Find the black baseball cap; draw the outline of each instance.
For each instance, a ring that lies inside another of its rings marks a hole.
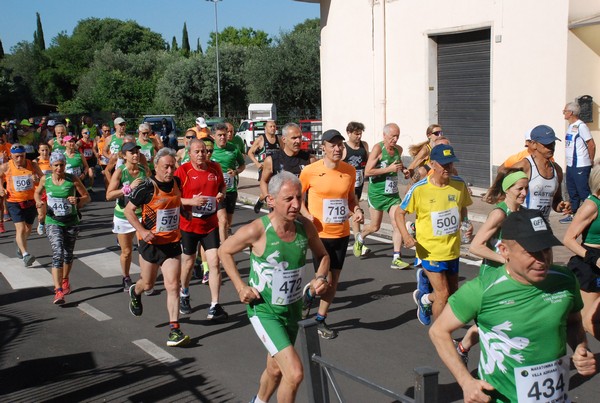
[[[339,138],[343,140],[345,139],[343,135],[338,131],[334,129],[330,129],[326,131],[325,131],[322,136],[322,141],[332,142],[335,139],[339,137]]]
[[[502,225],[502,239],[515,241],[524,248],[527,252],[538,252],[556,246],[563,245],[554,235],[548,223],[539,210],[521,208],[520,210],[509,214]]]
[[[140,145],[139,147],[135,142],[127,142],[123,144],[121,150],[123,152],[130,151],[134,149],[141,149]]]

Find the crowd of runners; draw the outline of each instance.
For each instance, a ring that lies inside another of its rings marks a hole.
[[[600,167],[593,165],[596,147],[587,127],[578,117],[580,107],[572,101],[562,110],[569,125],[564,138],[567,152],[566,180],[570,201],[562,200],[563,171],[553,158],[556,141],[562,141],[548,125],[537,125],[525,134],[525,151],[506,160],[484,199],[496,206],[476,235],[467,215],[473,195],[454,165],[460,159],[438,123],[426,127],[426,140],[408,148],[413,161],[406,167],[402,161],[403,149],[397,144],[402,130],[393,122],[382,127],[380,141],[370,147],[362,138],[364,124],[350,121],[344,133],[333,129],[322,132],[322,159],[300,149],[302,132],[296,123],[286,123],[278,136],[276,123],[270,120],[247,153],[259,174],[260,195],[254,210],[262,216],[232,233],[240,174],[246,167],[243,147],[236,143],[232,124],[217,124],[211,132],[202,117],[185,134],[183,147],[177,151],[147,124],[138,125],[136,135],[127,134],[125,119],[118,117],[97,129],[87,117],[76,130],[67,122],[46,121],[37,128],[27,118],[12,126],[4,121],[0,136],[1,209],[0,232],[5,232],[4,219],[14,221],[16,254],[27,268],[36,260],[26,242],[37,221],[37,233],[46,235],[52,249],[53,304],[63,304],[72,287],[70,276],[83,207],[89,202],[96,174],[103,178],[107,200],[115,200],[113,228],[119,246],[123,291],[129,294],[129,311],[136,316],[143,315],[143,298],[154,294],[159,268],[162,274],[170,327],[167,346],[184,346],[191,341],[179,326],[179,316],[192,313],[190,298],[192,275],[208,284],[211,300],[206,319],[226,322],[228,315],[219,302],[223,267],[246,308],[250,322],[269,354],[254,402],[266,402],[277,392],[277,401],[293,401],[304,374],[295,346],[299,320],[310,317],[312,308],[320,337],[333,340],[338,332],[326,322],[342,273],[351,240],[354,258],[369,259],[368,236],[378,231],[386,212],[392,225],[391,270],[415,269],[416,285],[413,295],[419,322],[430,327],[429,334],[439,354],[464,391],[465,401],[534,401],[541,396],[548,401],[567,401],[570,362],[584,376],[596,373],[595,356],[587,349],[586,332],[599,340],[600,270]],[[552,264],[552,247],[560,244],[547,221],[551,210],[564,214],[561,224],[569,224],[563,243],[575,254],[566,268]],[[470,251],[483,259],[478,277],[459,287],[460,244],[470,240]],[[466,368],[470,348],[480,343],[479,378],[474,378]],[[234,255],[250,248],[249,280],[242,280]],[[141,273],[135,282],[129,274],[136,247]],[[367,182],[368,214],[359,206]],[[402,247],[417,251],[414,261],[402,256]],[[455,331],[472,323],[464,338],[458,338]],[[312,251],[313,270],[306,267],[308,248]],[[398,187],[402,177],[410,182],[406,190]],[[414,223],[407,221],[407,214],[415,215]]]

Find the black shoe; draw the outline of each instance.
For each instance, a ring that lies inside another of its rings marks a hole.
[[[220,304],[217,304],[213,307],[209,308],[209,313],[208,311],[207,319],[215,321],[224,321],[228,319],[228,315],[224,309],[222,308]]]
[[[190,340],[189,336],[185,335],[180,329],[172,329],[169,334],[169,336],[167,342],[167,346],[172,347],[182,347],[188,344],[189,344]]]
[[[260,213],[261,208],[263,207],[264,203],[261,199],[258,199],[254,206],[254,211],[256,214]]]
[[[135,284],[129,288],[130,301],[129,308],[129,309],[131,313],[135,316],[141,316],[143,312],[143,306],[141,300],[141,295],[136,295],[135,292]]]
[[[192,310],[190,304],[190,296],[188,295],[180,295],[180,305],[179,310],[181,314],[191,314]]]
[[[332,329],[326,324],[324,320],[322,321],[318,321],[317,329],[319,336],[324,339],[333,339],[337,337],[338,336],[338,332],[336,330]]]

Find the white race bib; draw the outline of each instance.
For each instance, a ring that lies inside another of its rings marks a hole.
[[[363,185],[364,181],[364,171],[361,169],[357,169],[356,171],[356,175],[355,188],[357,188]]]
[[[571,401],[567,395],[569,388],[569,366],[570,362],[569,357],[565,356],[557,360],[526,367],[519,367],[514,369],[514,373],[518,399],[519,403],[558,402],[569,402]]]
[[[438,236],[451,235],[457,233],[459,228],[459,212],[457,206],[447,210],[442,211],[432,212],[431,215],[433,235]]]
[[[217,206],[216,197],[204,196],[208,199],[205,205],[201,206],[192,206],[192,213],[193,217],[201,217],[205,215],[209,215],[215,213],[217,210]]]
[[[69,202],[67,198],[59,198],[48,195],[47,198],[47,204],[49,208],[53,211],[55,216],[66,216],[72,214],[73,205]]]
[[[398,177],[396,176],[387,176],[385,182],[384,194],[397,194],[398,192]]]
[[[140,149],[141,152],[145,157],[147,161],[151,161],[152,158],[151,151],[150,149]]]
[[[15,189],[15,191],[19,192],[26,191],[33,189],[33,176],[31,175],[23,175],[19,176],[14,176],[12,177],[13,181],[13,185]]]
[[[342,223],[346,221],[348,217],[348,203],[347,199],[323,199],[323,222],[331,224],[338,224]]]
[[[224,181],[226,185],[226,189],[233,189],[235,186],[235,179],[234,177],[229,175],[227,172],[223,172]]]
[[[87,158],[91,158],[93,155],[93,150],[91,149],[84,149],[83,152],[84,157]]]
[[[302,282],[304,275],[305,267],[303,267],[293,270],[274,269],[272,276],[272,294],[271,303],[274,305],[289,305],[299,300],[302,296],[302,291],[303,289]]]
[[[82,168],[78,166],[77,167],[67,166],[65,169],[66,172],[78,177],[81,176],[82,170]]]
[[[111,143],[109,149],[111,154],[117,154],[121,149],[121,145],[118,143]]]
[[[157,211],[156,228],[156,233],[165,232],[169,232],[177,230],[179,227],[179,207],[168,209],[160,209]]]

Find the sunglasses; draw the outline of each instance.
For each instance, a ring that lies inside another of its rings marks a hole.
[[[185,136],[186,139],[192,139],[196,136]]]
[[[82,134],[90,134],[90,132],[88,131],[84,131],[86,132],[82,132]]]
[[[145,135],[149,135],[151,133],[149,132],[141,132],[141,134]]]
[[[443,131],[439,130],[440,131],[433,131],[432,134],[436,136],[440,136],[443,135]]]
[[[207,147],[206,152],[209,153],[213,153],[214,149],[208,149]]]

